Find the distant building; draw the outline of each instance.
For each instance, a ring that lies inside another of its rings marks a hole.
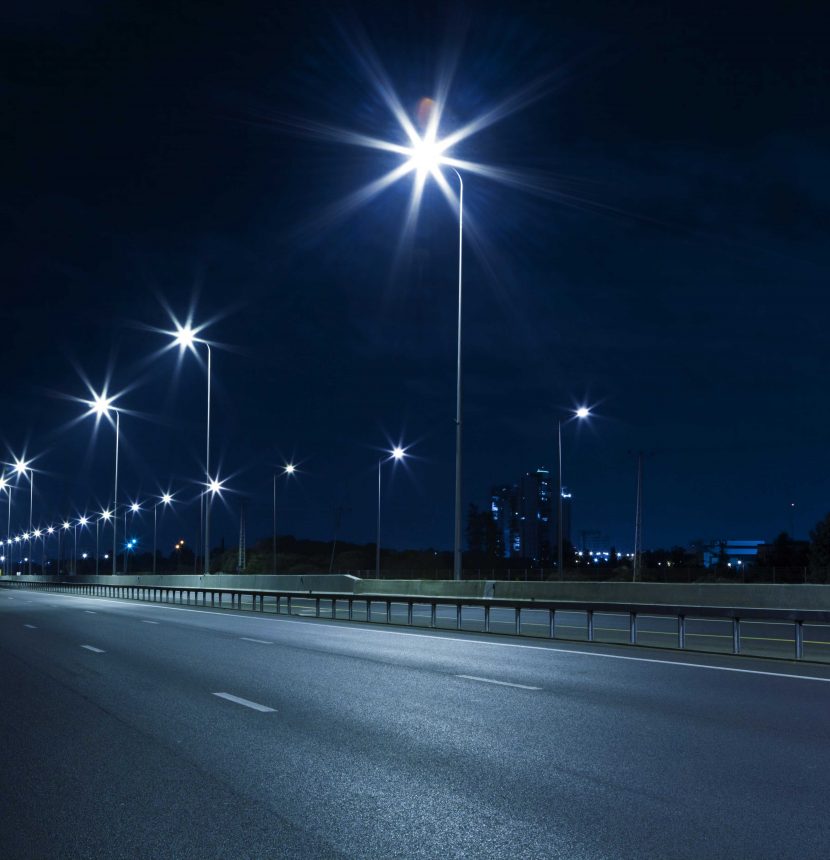
[[[505,558],[522,558],[539,565],[550,564],[555,557],[557,535],[556,522],[558,511],[555,504],[555,483],[547,469],[540,468],[526,473],[517,484],[502,484],[492,488],[490,511],[499,533],[499,547]],[[564,487],[562,494],[563,540],[570,541],[571,525],[571,493]]]
[[[753,563],[757,560],[759,549],[765,542],[761,540],[719,540],[710,542],[703,548],[703,566],[708,568],[720,564],[730,564],[734,567]]]

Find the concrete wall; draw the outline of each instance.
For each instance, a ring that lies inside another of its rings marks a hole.
[[[394,580],[358,580],[355,585],[355,594],[390,594],[486,597],[639,603],[674,604],[682,605],[800,609],[830,609],[830,585],[755,585],[703,583],[695,584],[628,583],[608,582],[533,582]]]
[[[336,574],[260,575],[213,574],[209,576],[83,576],[64,578],[69,581],[106,584],[131,584],[297,591],[312,591],[363,594],[428,596],[494,597],[514,599],[547,599],[552,600],[668,604],[680,605],[796,609],[830,609],[830,585],[807,585],[677,584],[606,582],[538,582],[402,580],[361,580],[351,576]],[[11,580],[49,582],[51,577],[2,577]]]
[[[147,575],[86,576],[62,577],[63,581],[91,584],[151,585],[166,586],[226,588],[236,588],[260,590],[352,592],[357,579],[351,576],[335,574],[260,575],[213,574],[208,575]],[[21,581],[48,582],[54,581],[54,577],[42,577],[10,576],[2,579]]]

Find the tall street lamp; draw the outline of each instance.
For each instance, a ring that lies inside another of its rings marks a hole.
[[[135,514],[142,510],[139,502],[132,502],[124,512],[124,537],[125,543],[123,572],[126,577],[128,569],[128,554],[130,547],[135,546],[135,540],[128,540],[127,521],[127,514],[129,511],[132,515],[130,522],[133,526]]]
[[[106,523],[113,519],[113,512],[107,508],[100,512],[100,514],[96,519],[96,577],[99,573],[99,525],[102,520],[105,524]]]
[[[277,478],[279,473],[275,471],[273,477],[273,508],[272,531],[272,563],[273,573],[277,573],[277,563],[276,561],[277,555],[276,545],[277,541],[277,532],[276,527],[277,521],[276,510],[277,488]],[[282,467],[282,475],[289,476],[295,474],[296,468],[293,464],[289,463]]]
[[[562,421],[560,417],[557,422],[558,454],[557,521],[557,550],[558,572],[559,576],[563,577],[563,560],[564,556],[563,547],[563,465],[562,442]],[[584,420],[590,416],[590,409],[584,406],[574,410],[568,421],[575,419]]]
[[[376,546],[376,579],[380,579],[381,531],[381,510],[382,466],[384,462],[392,461],[394,462],[401,461],[406,455],[405,449],[399,446],[395,446],[387,457],[382,457],[378,460],[377,473],[377,523]]]
[[[77,532],[78,526],[85,528],[88,524],[88,519],[84,514],[74,523],[74,544],[73,567],[73,575],[77,575]]]
[[[11,484],[4,476],[0,475],[0,491],[5,491],[7,495],[7,513],[6,548],[7,554],[10,554],[10,541],[11,504]],[[11,568],[11,562],[9,565],[9,571]]]
[[[210,431],[211,409],[211,350],[209,342],[196,336],[199,329],[193,329],[190,324],[182,326],[177,323],[177,329],[174,335],[173,344],[179,346],[181,351],[188,349],[196,353],[196,344],[202,344],[206,347],[207,359],[207,388],[206,411],[206,449],[205,472],[208,487],[212,482],[210,470]],[[204,519],[205,574],[209,572],[209,517],[206,509]]]
[[[25,461],[15,457],[15,462],[13,467],[14,471],[18,476],[22,475],[28,478],[30,485],[30,499],[29,522],[29,527],[26,539],[28,543],[28,575],[31,576],[32,558],[32,545],[31,545],[33,530],[33,480],[34,474],[29,465],[29,461]]]
[[[172,501],[172,494],[168,493],[164,493],[154,505],[153,510],[153,563],[152,572],[154,576],[156,573],[157,539],[157,512],[159,505],[169,506]]]
[[[61,539],[63,534],[69,531],[71,525],[69,521],[65,520],[62,524],[59,533],[59,545],[58,549],[59,559],[59,573],[60,571],[60,566],[62,562],[62,552]],[[74,575],[74,570],[70,572]]]
[[[107,397],[105,393],[98,395],[93,393],[94,400],[87,402],[91,409],[91,414],[95,414],[98,418],[105,417],[112,421],[110,413],[114,413],[115,443],[113,514],[117,511],[118,501],[118,478],[120,435],[120,416],[121,410],[112,405],[114,398]],[[117,517],[113,516],[113,540],[112,575],[116,576],[117,534]]]
[[[218,477],[209,480],[205,493],[207,497],[205,501],[205,533],[207,537],[209,527],[210,513],[214,496],[221,493],[224,481],[219,480]],[[205,573],[210,574],[209,544],[205,544]]]

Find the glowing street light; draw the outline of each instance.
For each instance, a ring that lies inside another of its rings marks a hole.
[[[195,353],[197,344],[201,344],[205,346],[207,357],[207,389],[206,412],[206,448],[205,475],[209,488],[211,483],[210,470],[210,430],[211,408],[211,381],[212,359],[211,348],[209,342],[197,336],[203,327],[193,328],[189,321],[183,326],[175,321],[176,331],[171,333],[173,337],[173,345],[179,347],[181,352],[189,350]],[[204,519],[205,572],[209,574],[209,517],[205,509]],[[204,495],[201,502],[204,503]]]
[[[167,506],[172,503],[173,495],[168,492],[163,494],[153,506],[153,566],[152,571],[154,576],[156,574],[157,554],[157,510],[160,505]]]
[[[132,547],[133,543],[127,538],[127,515],[128,511],[132,514],[131,521],[131,525],[133,525],[135,514],[142,510],[140,503],[136,501],[132,501],[124,510],[124,532],[125,546],[123,572],[126,577],[128,570],[128,549]]]
[[[392,450],[388,452],[388,456],[382,457],[378,460],[377,474],[377,496],[378,500],[377,509],[376,561],[376,579],[380,579],[381,514],[381,491],[382,483],[381,479],[383,463],[391,461],[393,463],[401,461],[406,457],[406,449],[400,446],[396,446]]]
[[[113,405],[115,397],[107,397],[106,390],[100,394],[93,392],[93,400],[87,402],[90,407],[90,414],[95,414],[98,421],[103,417],[112,422],[113,420],[110,413],[114,413],[115,443],[114,484],[113,509],[117,510],[118,500],[118,477],[120,434],[120,416],[121,410]],[[113,518],[113,538],[112,575],[116,576],[117,532],[117,518]]]
[[[275,574],[277,565],[276,559],[277,555],[276,545],[277,539],[277,519],[276,512],[277,490],[277,478],[279,473],[275,471],[273,477],[273,508],[272,531],[272,569]],[[282,474],[288,478],[296,473],[296,466],[292,463],[287,463],[282,468]]]
[[[73,575],[77,575],[77,530],[79,526],[82,528],[86,528],[89,521],[86,515],[82,515],[74,524],[73,528],[74,540],[73,563]],[[84,553],[84,558],[87,558]]]
[[[213,498],[217,495],[221,495],[224,485],[224,481],[214,478],[209,477],[206,485],[205,516],[205,573],[210,574],[210,564],[208,536],[209,532],[210,516]]]
[[[28,562],[28,575],[31,576],[31,559],[32,555],[31,548],[31,535],[33,531],[33,495],[34,473],[30,466],[30,461],[26,461],[20,458],[14,457],[14,463],[12,467],[16,475],[27,477],[30,483],[30,498],[29,527],[28,534],[26,539],[29,543]]]
[[[558,576],[563,577],[563,487],[562,464],[563,460],[562,451],[562,421],[561,416],[557,422],[558,454],[557,519],[557,550]],[[583,420],[591,416],[590,408],[582,406],[574,410],[570,420],[576,419]]]

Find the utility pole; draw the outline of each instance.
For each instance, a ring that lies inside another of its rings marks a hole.
[[[642,538],[642,491],[643,469],[643,453],[641,450],[638,454],[637,483],[636,486],[636,501],[635,524],[633,568],[633,582],[640,582],[641,570]]]
[[[243,502],[240,508],[239,545],[238,546],[238,561],[237,568],[238,572],[243,572],[246,568],[246,534],[245,505]]]

